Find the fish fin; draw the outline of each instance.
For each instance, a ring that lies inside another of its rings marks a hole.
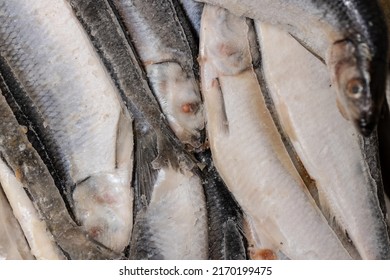
[[[158,169],[154,168],[152,163],[156,158],[158,153],[157,148],[157,138],[155,133],[151,130],[145,134],[136,131],[135,144],[135,169],[133,188],[134,186],[134,199],[135,213],[142,209],[143,205],[144,204],[148,205],[150,201],[153,190],[153,187],[157,177]]]
[[[223,238],[224,240],[224,260],[246,260],[246,247],[243,234],[242,226],[239,221],[230,219],[226,221],[225,225]]]

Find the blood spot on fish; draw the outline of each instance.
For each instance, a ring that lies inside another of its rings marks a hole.
[[[105,204],[114,204],[116,201],[115,197],[109,194],[105,193],[104,193],[100,195],[97,195],[95,198],[95,199],[98,203]]]
[[[237,52],[235,48],[224,43],[222,43],[218,45],[217,49],[219,53],[223,56],[224,56],[228,57],[233,55]]]
[[[192,103],[186,103],[181,106],[181,111],[184,113],[194,113],[196,110],[198,106],[196,105],[198,104]]]
[[[94,239],[96,239],[100,236],[103,231],[101,227],[97,226],[95,226],[89,229],[89,236]]]
[[[271,250],[269,249],[261,249],[257,250],[255,249],[250,251],[250,258],[253,260],[276,260],[277,258],[276,254]]]

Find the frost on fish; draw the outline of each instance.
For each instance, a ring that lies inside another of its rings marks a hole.
[[[17,220],[14,215],[11,207],[4,193],[1,184],[0,186],[0,260],[9,259],[13,260],[34,259],[34,256],[31,254],[30,249],[23,232]]]
[[[149,203],[144,196],[144,205],[139,211],[135,220],[134,230],[130,247],[130,259],[208,259],[207,220],[205,200],[200,179],[197,175],[191,173],[185,174],[170,168],[163,168],[158,171],[155,183],[152,187],[152,193]]]
[[[335,105],[334,91],[326,74],[327,68],[306,50],[288,34],[268,25],[257,22],[256,26],[258,31],[263,65],[267,87],[273,99],[284,128],[291,140],[302,162],[317,185],[320,203],[324,213],[329,217],[329,221],[341,228],[342,233],[349,241],[349,246],[355,246],[363,259],[390,259],[390,246],[386,223],[378,196],[383,190],[380,174],[376,174],[372,162],[377,161],[374,143],[368,143],[369,139],[363,141],[356,133],[353,127],[337,113]],[[289,46],[287,49],[278,46]]]
[[[201,66],[202,92],[205,103],[209,141],[215,165],[221,176],[236,199],[252,222],[258,236],[272,242],[271,250],[280,251],[290,259],[350,259],[349,255],[327,223],[325,219],[306,190],[291,162],[264,102],[258,81],[253,71],[248,42],[248,26],[245,19],[233,16],[225,10],[210,6],[205,6],[202,18],[200,58]]]
[[[33,142],[48,165],[57,184],[65,194],[68,205],[89,235],[119,253],[129,243],[132,224],[132,195],[130,187],[132,168],[132,133],[131,120],[127,110],[122,107],[117,91],[85,32],[76,18],[69,4],[65,1],[51,1],[47,0],[33,1],[16,0],[18,1],[0,1],[0,18],[1,58],[0,69],[11,92],[7,99],[19,116],[19,120],[24,118],[28,125],[34,128],[37,136]]]
[[[203,106],[200,95],[197,76],[194,72],[196,68],[193,49],[197,50],[195,41],[189,33],[189,27],[184,25],[188,24],[179,12],[178,14],[174,5],[173,1],[150,0],[144,1],[113,0],[118,11],[147,73],[151,87],[172,129],[180,140],[197,148],[202,144],[202,131],[204,127]]]
[[[361,134],[368,136],[374,129],[379,119],[385,94],[385,88],[388,63],[388,50],[387,27],[385,23],[383,14],[376,1],[322,1],[300,0],[285,1],[275,0],[264,0],[260,1],[252,0],[201,0],[204,2],[220,6],[239,16],[244,16],[263,21],[281,27],[300,41],[305,47],[325,61],[329,68],[330,75],[338,96],[339,106],[346,117],[350,119]]]

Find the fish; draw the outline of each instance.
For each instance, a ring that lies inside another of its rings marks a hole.
[[[206,203],[200,173],[175,169],[169,166],[154,170],[152,163],[158,152],[155,132],[140,121],[135,130],[135,174],[133,183],[135,196],[134,203],[134,224],[132,237],[129,250],[127,254],[129,259],[204,259],[208,259],[208,229]]]
[[[212,158],[211,151],[208,149],[200,153],[196,153],[196,157],[201,165],[203,184],[205,193],[207,210],[209,230],[208,235],[209,259],[216,260],[243,260],[247,259],[248,244],[244,231],[244,215],[242,209],[235,200],[220,176],[213,163]]]
[[[276,1],[264,0],[260,1],[248,0],[243,1],[227,0],[202,0],[201,2],[217,5],[227,9],[238,16],[244,16],[279,26],[291,34],[327,64],[332,83],[336,90],[339,109],[343,116],[351,121],[362,135],[369,136],[374,129],[379,119],[385,96],[386,80],[388,65],[388,35],[387,28],[382,11],[376,1],[362,1],[358,0],[348,1],[339,0],[335,1],[308,1],[302,0]]]
[[[149,203],[144,205],[137,215],[135,222],[132,240],[130,247],[130,259],[169,259],[173,260],[178,259],[208,259],[208,241],[207,236],[208,230],[205,200],[202,185],[200,179],[197,175],[190,173],[186,174],[165,166],[159,170],[154,184]]]
[[[290,259],[352,259],[345,249],[308,192],[290,159],[262,96],[260,85],[253,68],[248,40],[252,31],[245,18],[235,16],[224,9],[209,5],[205,5],[202,16],[200,39],[200,58],[202,93],[205,107],[208,138],[214,163],[221,177],[241,207],[257,236],[264,245],[269,240],[269,251],[281,252]]]
[[[9,203],[5,195],[1,185],[0,186],[0,260],[16,260],[31,259],[35,259],[29,250],[31,250],[28,244],[24,234],[18,222],[13,213],[12,208]]]
[[[147,124],[156,133],[158,154],[152,163],[154,169],[159,169],[167,166],[171,166],[175,169],[193,169],[194,163],[190,158],[182,143],[176,136],[170,127],[167,118],[163,113],[149,85],[147,76],[137,56],[134,45],[125,31],[115,12],[116,10],[111,1],[101,0],[67,0],[93,45],[99,54],[100,58],[107,70],[120,94],[122,101],[134,119],[143,119]]]
[[[166,1],[156,0],[140,1],[118,0],[112,0],[114,5],[144,67],[152,90],[158,101],[162,111],[166,117],[170,126],[177,136],[183,143],[188,144],[193,148],[199,148],[203,143],[204,127],[203,104],[200,96],[198,75],[194,72],[199,71],[196,60],[197,50],[195,41],[191,34],[189,24],[184,16],[180,13],[178,3],[173,0]]]
[[[274,27],[257,21],[256,28],[259,39],[266,85],[273,100],[283,126],[295,148],[300,159],[317,186],[321,207],[329,220],[341,227],[341,233],[356,247],[359,254],[354,258],[373,259],[390,259],[390,244],[385,219],[378,196],[381,191],[384,197],[381,175],[373,174],[369,166],[373,160],[378,162],[377,151],[375,147],[375,131],[370,137],[372,142],[364,144],[363,138],[355,132],[354,127],[337,113],[334,96],[334,88],[329,87],[330,82],[326,67],[318,59],[305,49],[291,36],[287,33]],[[287,48],[280,48],[276,46],[290,46]]]
[[[67,1],[51,1],[45,0],[32,2],[19,0],[17,1],[0,1],[1,18],[0,36],[2,43],[0,47],[0,67],[5,83],[10,87],[8,99],[20,116],[36,133],[35,142],[39,142],[36,147],[51,166],[53,177],[57,177],[56,183],[63,193],[69,209],[77,222],[89,236],[113,250],[119,254],[130,241],[132,226],[132,204],[133,196],[131,187],[133,138],[131,116],[123,105],[119,94],[107,71]]]
[[[56,185],[47,167],[26,136],[31,128],[19,124],[4,96],[1,93],[0,98],[0,151],[0,183],[15,216],[22,229],[32,253],[36,259],[117,259],[122,256],[90,238],[79,225],[74,222]]]

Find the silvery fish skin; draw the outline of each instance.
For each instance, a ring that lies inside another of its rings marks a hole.
[[[130,117],[126,109],[122,107],[120,98],[110,78],[88,38],[74,15],[70,5],[65,1],[19,1],[0,1],[1,18],[0,37],[3,43],[0,47],[2,59],[1,71],[6,71],[5,82],[11,74],[25,92],[24,101],[18,98],[19,92],[13,92],[16,100],[23,113],[24,106],[29,107],[37,116],[33,122],[40,122],[43,129],[39,132],[42,143],[54,163],[55,169],[61,170],[68,201],[78,221],[90,236],[119,253],[129,243],[132,225],[132,193],[130,187],[132,171],[132,130]]]
[[[1,184],[0,187],[0,260],[10,259],[13,260],[34,259],[34,256],[31,254],[30,249],[23,232],[14,215],[11,207],[4,193]]]
[[[305,188],[290,159],[264,102],[259,84],[253,69],[248,42],[248,26],[244,18],[237,18],[225,10],[211,6],[205,6],[202,17],[200,43],[200,56],[202,92],[205,103],[208,136],[215,166],[256,231],[256,235],[261,239],[271,241],[272,247],[268,248],[273,251],[280,251],[290,259],[347,259],[351,258],[329,226],[326,220]]]
[[[190,28],[183,15],[177,11],[178,7],[174,0],[149,0],[145,1],[139,0],[134,1],[126,0],[112,0],[133,43],[147,73],[151,87],[172,129],[181,141],[197,148],[203,143],[201,132],[204,128],[203,107],[198,86],[199,81],[194,71],[197,71],[195,56],[197,50],[192,50],[196,44],[190,33]]]
[[[208,259],[207,219],[205,199],[201,182],[199,176],[190,172],[186,174],[168,167],[159,170],[153,186],[150,201],[146,204],[146,198],[142,209],[138,212],[135,222],[131,245],[130,246],[130,259],[169,259],[173,260],[178,259]]]
[[[99,53],[101,58],[109,72],[119,91],[123,100],[134,119],[142,119],[156,133],[158,154],[156,158],[153,162],[153,167],[157,169],[162,167],[171,166],[177,169],[183,167],[184,169],[193,167],[193,161],[189,160],[185,150],[183,148],[183,144],[179,141],[170,127],[166,118],[160,109],[159,105],[149,86],[147,78],[142,66],[136,55],[135,48],[124,32],[120,23],[114,12],[111,1],[101,0],[67,0],[71,5],[84,29],[88,34],[89,38]]]
[[[326,74],[327,70],[323,64],[286,33],[271,26],[258,22],[256,23],[262,54],[262,60],[267,86],[273,99],[283,125],[293,144],[301,160],[311,176],[315,180],[318,190],[320,203],[324,212],[328,212],[331,221],[335,221],[357,249],[363,259],[390,259],[390,244],[384,215],[382,211],[377,192],[378,188],[383,192],[382,182],[374,180],[375,176],[371,172],[367,159],[376,156],[371,154],[372,149],[364,149],[361,142],[352,125],[342,118],[336,111],[333,89],[328,87],[330,82]],[[288,48],[276,47],[277,46],[289,46]]]
[[[332,1],[292,0],[285,1],[265,0],[260,1],[252,0],[239,1],[235,0],[202,0],[201,2],[211,3],[228,9],[237,15],[249,17],[280,26],[290,33],[315,54],[320,56],[328,65],[333,84],[337,91],[339,109],[346,118],[352,121],[360,133],[367,136],[372,132],[379,118],[385,94],[386,78],[388,66],[388,50],[387,29],[382,12],[376,1],[355,0],[351,1],[342,0]]]
[[[219,175],[213,163],[210,150],[206,150],[196,155],[200,163],[205,165],[202,171],[202,176],[206,199],[207,210],[209,230],[208,237],[209,241],[209,259],[218,260],[242,260],[247,259],[247,242],[244,233],[243,225],[244,221],[243,213],[239,205],[234,199],[222,179]]]
[[[1,119],[0,126],[0,183],[23,230],[33,254],[37,258],[50,259],[55,258],[59,259],[64,258],[64,254],[70,259],[109,259],[121,257],[103,246],[88,238],[79,226],[73,221],[68,212],[64,202],[47,168],[36,151],[28,140],[26,135],[32,128],[19,125],[4,97],[0,94],[0,115]],[[55,245],[51,239],[50,234],[54,235]],[[39,246],[37,242],[42,242]]]

